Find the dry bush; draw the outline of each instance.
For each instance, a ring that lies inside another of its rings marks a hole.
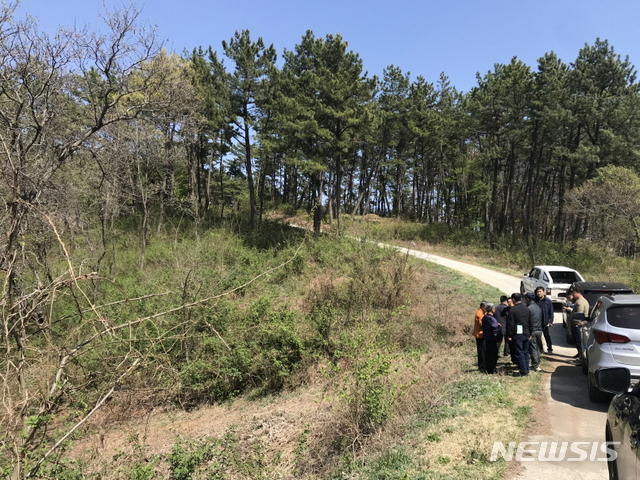
[[[344,353],[331,371],[343,374],[341,383],[334,378],[332,396],[342,391],[342,396],[334,397],[332,414],[324,424],[316,425],[311,436],[310,454],[303,465],[306,473],[317,473],[320,465],[325,473],[340,467],[340,462],[370,455],[404,435],[412,418],[419,412],[427,412],[438,407],[445,397],[447,386],[460,377],[468,367],[468,351],[463,346],[468,344],[468,305],[461,304],[458,290],[447,285],[448,277],[422,266],[410,265],[400,255],[380,267],[381,284],[391,285],[395,295],[377,288],[378,302],[388,308],[375,310],[371,318],[353,321],[364,332],[357,342],[345,343],[344,330],[336,348],[349,351],[345,359]],[[307,299],[310,309],[333,304],[343,295],[353,296],[354,282],[343,277],[333,278],[326,273],[312,282]],[[382,401],[387,401],[389,410],[381,423],[372,426],[362,422],[361,416],[368,400],[366,389],[373,385],[382,385],[387,395]],[[388,354],[389,368],[378,372],[357,370],[359,365]],[[385,338],[385,350],[373,340],[376,335]]]
[[[323,273],[311,279],[304,295],[304,305],[308,311],[316,304],[323,302],[332,301],[333,298],[342,297],[341,289],[345,289],[352,279],[342,276],[335,277],[327,273]]]
[[[368,222],[371,222],[378,223],[382,221],[382,218],[379,216],[375,214],[367,214],[363,216],[362,215],[361,220]]]
[[[407,282],[404,291],[407,307],[395,312],[397,317],[393,331],[393,341],[401,348],[431,349],[434,343],[444,343],[449,347],[460,346],[469,340],[468,306],[460,302],[459,293],[455,288],[446,285],[446,276],[428,269],[424,266],[418,266],[412,274],[411,282]]]
[[[404,386],[403,393],[395,398],[389,418],[379,428],[366,434],[356,428],[350,412],[344,408],[336,405],[324,415],[321,421],[310,423],[308,441],[308,455],[297,460],[298,478],[322,478],[332,471],[347,469],[348,463],[358,459],[368,458],[396,443],[405,437],[417,415],[424,417],[441,406],[449,398],[449,384],[461,378],[468,365],[468,354],[461,350],[452,350],[445,345],[436,345],[430,354],[423,354],[408,363],[406,358],[394,360],[393,383]],[[336,392],[327,392],[327,398]]]

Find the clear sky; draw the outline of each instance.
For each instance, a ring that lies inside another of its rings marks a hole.
[[[167,49],[179,54],[199,46],[212,48],[222,54],[221,41],[230,39],[236,30],[249,29],[252,39],[262,37],[266,44],[273,44],[280,56],[284,49],[292,50],[307,30],[312,30],[317,38],[339,33],[348,43],[349,49],[359,54],[369,75],[381,75],[385,66],[394,65],[411,74],[413,80],[420,74],[429,82],[437,82],[441,71],[448,76],[453,86],[466,93],[476,84],[476,73],[486,74],[497,63],[508,63],[515,55],[535,70],[538,58],[553,50],[565,63],[571,63],[585,44],[593,44],[597,38],[606,39],[623,58],[628,55],[633,65],[640,66],[640,0],[177,0],[132,0],[133,4],[142,8],[141,20],[158,26],[159,36],[166,40]],[[98,15],[106,7],[122,6],[125,2],[110,0],[22,0],[18,13],[36,16],[42,29],[52,33],[58,25],[88,25],[96,30],[105,28]]]

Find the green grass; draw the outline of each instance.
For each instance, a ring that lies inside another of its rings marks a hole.
[[[61,478],[90,478],[99,470],[101,478],[168,478],[162,474],[170,471],[170,478],[226,478],[230,475],[243,475],[247,478],[274,478],[286,467],[296,471],[296,478],[352,478],[391,479],[498,478],[505,465],[486,462],[486,445],[477,441],[493,434],[486,426],[470,429],[480,404],[499,412],[509,439],[519,435],[531,411],[531,395],[524,399],[514,394],[522,388],[535,393],[536,378],[517,380],[484,376],[474,372],[475,345],[470,334],[475,308],[483,298],[498,303],[499,291],[465,275],[364,242],[336,236],[309,237],[296,230],[266,222],[262,230],[241,237],[223,228],[193,234],[154,237],[145,252],[145,268],[140,268],[141,254],[134,234],[122,233],[103,266],[103,278],[80,293],[59,296],[51,309],[61,321],[52,329],[57,342],[77,344],[104,321],[122,323],[194,303],[192,307],[165,314],[109,337],[82,356],[70,371],[70,380],[88,387],[75,393],[67,405],[88,405],[113,380],[109,375],[132,351],[144,361],[121,387],[164,409],[175,404],[187,409],[224,402],[232,410],[234,398],[257,404],[295,392],[308,378],[307,373],[325,368],[323,401],[331,404],[332,425],[307,420],[293,435],[295,446],[291,451],[268,451],[262,439],[249,442],[248,426],[241,434],[232,429],[213,439],[177,439],[170,455],[157,456],[134,441],[133,453],[118,455],[118,469],[110,469],[108,460],[92,470],[79,461],[64,467],[58,462]],[[390,233],[409,238],[429,238],[422,227],[406,226]],[[71,252],[73,261],[80,262],[91,253],[78,244]],[[88,298],[96,305],[114,304],[100,309],[104,318],[100,321],[89,307]],[[57,269],[62,272],[66,264],[58,258]],[[153,459],[149,466],[140,464],[141,458]],[[84,315],[73,315],[80,306]],[[389,231],[375,233],[382,239]]]
[[[527,379],[523,382],[472,373],[465,375],[463,379],[449,385],[445,401],[432,411],[420,413],[401,444],[391,445],[366,465],[353,466],[350,478],[365,479],[387,478],[395,479],[501,479],[507,464],[503,461],[493,462],[489,460],[493,441],[516,441],[531,412],[531,407],[535,400],[539,379]],[[483,422],[484,411],[490,411],[496,425],[489,429]],[[515,418],[515,422],[500,428],[500,417]],[[531,395],[526,404],[519,404],[524,395]]]

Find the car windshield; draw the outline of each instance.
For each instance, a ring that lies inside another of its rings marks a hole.
[[[620,328],[633,329],[640,329],[640,305],[634,305],[630,306],[620,306],[609,308],[607,311],[607,320],[611,326]]]
[[[574,271],[551,271],[548,273],[552,276],[553,283],[560,284],[569,284],[580,281],[582,280],[578,277]]]

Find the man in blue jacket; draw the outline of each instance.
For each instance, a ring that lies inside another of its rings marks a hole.
[[[553,348],[549,329],[554,320],[553,302],[545,295],[544,287],[538,287],[535,289],[536,301],[537,305],[539,306],[542,312],[543,329],[542,330],[545,340],[547,348],[547,353],[553,353]]]

